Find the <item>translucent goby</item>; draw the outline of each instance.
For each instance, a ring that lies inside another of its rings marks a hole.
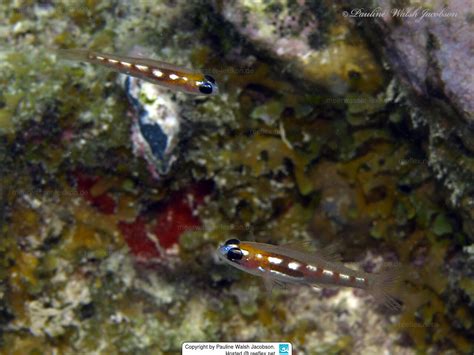
[[[190,69],[156,60],[137,57],[122,56],[92,51],[85,49],[61,49],[56,51],[59,57],[65,59],[86,62],[99,65],[104,66],[118,72],[145,80],[154,84],[169,88],[170,89],[184,92],[188,94],[201,95],[216,95],[218,92],[218,87],[214,78],[199,71]]]

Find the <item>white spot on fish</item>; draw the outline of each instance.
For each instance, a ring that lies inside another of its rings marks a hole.
[[[96,56],[96,60],[97,59],[102,61],[106,59],[105,58],[101,56]]]
[[[364,282],[364,278],[358,277],[356,277],[356,281],[359,282]]]
[[[169,77],[171,80],[176,80],[180,77],[178,75],[174,74],[170,74]]]
[[[111,59],[107,59],[110,63],[114,64],[118,63],[118,60]]]
[[[152,72],[154,76],[158,77],[162,77],[163,76],[163,72],[157,69],[154,69]]]
[[[343,279],[349,280],[348,279],[351,277],[348,275],[344,274],[340,274],[340,278]]]
[[[131,63],[121,61],[120,64],[127,67],[131,67]]]
[[[319,269],[315,266],[311,265],[307,265],[306,267],[309,271],[313,271],[315,272]]]
[[[241,249],[243,255],[245,256],[249,255],[249,252],[247,250]]]
[[[268,260],[270,263],[277,264],[277,265],[281,263],[283,260],[279,258],[275,257],[268,257]]]
[[[296,262],[290,262],[289,264],[288,262],[288,267],[293,270],[297,270],[301,265],[300,263]]]
[[[259,253],[257,255],[256,253],[256,257],[259,259],[262,259],[262,255]]]
[[[333,276],[334,273],[332,271],[328,270],[323,270],[323,274],[325,274],[329,276]]]
[[[148,67],[143,65],[135,65],[135,67],[141,71],[147,71],[148,69]]]

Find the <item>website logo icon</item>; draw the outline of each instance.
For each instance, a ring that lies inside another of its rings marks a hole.
[[[289,344],[279,344],[279,355],[288,355],[290,353],[289,350],[290,347]]]

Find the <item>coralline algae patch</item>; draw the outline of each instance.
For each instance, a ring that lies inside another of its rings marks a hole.
[[[117,179],[101,179],[95,176],[89,176],[81,172],[75,173],[77,181],[77,192],[100,213],[107,215],[115,215],[118,222],[117,227],[137,261],[146,262],[151,262],[159,260],[161,253],[178,245],[180,235],[186,231],[201,228],[201,223],[195,211],[204,201],[204,197],[211,192],[212,186],[211,182],[202,182],[194,184],[184,190],[171,193],[168,197],[150,212],[139,214],[129,223],[130,216],[124,216],[117,211],[117,203],[108,191],[121,184]],[[129,200],[129,209],[139,210],[134,201]]]
[[[194,230],[201,227],[201,223],[194,210],[204,202],[204,196],[210,192],[210,183],[199,183],[183,191],[172,193],[168,200],[160,206],[153,221],[146,223],[143,216],[139,216],[131,223],[120,222],[119,226],[131,251],[139,260],[148,261],[159,258],[160,254],[160,250],[164,250],[172,248],[178,245],[180,235],[188,230]],[[149,233],[155,236],[155,241],[150,237]]]

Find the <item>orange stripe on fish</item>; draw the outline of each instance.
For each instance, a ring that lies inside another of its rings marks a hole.
[[[339,256],[325,250],[310,252],[296,248],[291,245],[279,246],[261,243],[240,241],[236,239],[229,239],[219,249],[219,254],[221,258],[234,267],[254,275],[263,277],[267,284],[284,283],[295,283],[312,285],[335,286],[340,286],[356,288],[367,290],[375,297],[377,301],[384,304],[393,309],[400,309],[400,303],[387,293],[397,275],[398,269],[388,271],[376,274],[367,273],[347,268],[339,260]]]

